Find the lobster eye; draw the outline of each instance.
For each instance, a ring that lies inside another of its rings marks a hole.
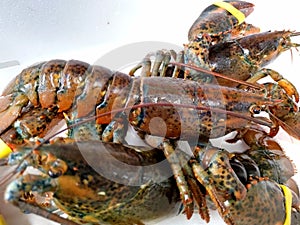
[[[281,47],[284,49],[289,49],[291,47],[290,42],[290,40],[286,38],[282,38],[280,42]]]
[[[252,114],[259,114],[261,112],[261,108],[260,107],[256,105],[252,105],[249,110]]]
[[[62,171],[58,170],[60,171],[54,171],[50,170],[49,169],[48,174],[51,178],[56,178],[62,175],[63,174]]]
[[[49,172],[48,170],[48,175],[52,178],[56,178],[64,174],[67,170],[67,168],[68,168],[66,163],[62,160],[58,159],[56,159],[52,164],[50,167]]]

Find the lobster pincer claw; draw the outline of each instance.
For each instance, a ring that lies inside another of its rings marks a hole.
[[[287,187],[283,185],[280,185],[273,181],[266,179],[262,178],[256,181],[251,184],[247,185],[249,186],[246,197],[243,201],[231,201],[229,206],[230,211],[229,215],[235,218],[235,224],[299,224],[298,222],[294,223],[290,222],[295,220],[293,219],[298,217],[299,212],[293,209],[291,204],[292,202],[291,190]],[[269,213],[265,214],[262,212],[267,209]],[[250,212],[255,212],[253,214]]]
[[[299,102],[299,94],[296,88],[291,82],[286,79],[282,78],[284,79],[282,79],[278,81],[278,85],[280,85],[286,92],[290,97],[294,96],[296,102]]]
[[[190,29],[188,35],[188,39],[191,41],[203,34],[214,35],[218,35],[224,33],[230,32],[243,23],[246,17],[253,12],[254,6],[253,4],[248,2],[242,1],[234,1],[230,0],[228,1],[216,2],[205,9],[200,15],[194,23]]]
[[[273,70],[273,69],[262,68],[257,72],[250,78],[247,81],[251,83],[254,83],[264,77],[269,76],[284,90],[289,97],[294,97],[295,101],[298,102],[299,102],[299,94],[294,84],[285,78],[279,73],[278,72]],[[290,43],[291,47],[293,43]],[[280,53],[280,50],[277,52]]]

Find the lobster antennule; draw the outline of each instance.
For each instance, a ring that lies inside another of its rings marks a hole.
[[[288,43],[288,46],[291,48],[295,48],[300,47],[300,43],[297,43],[292,42]],[[291,32],[290,37],[296,37],[300,36],[300,32],[299,31],[295,32],[297,31],[293,32]]]
[[[300,32],[294,31],[296,32],[292,32],[290,36],[292,37],[296,36],[300,36]]]

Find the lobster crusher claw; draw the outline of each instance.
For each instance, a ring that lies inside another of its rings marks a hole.
[[[213,3],[213,5],[217,6],[226,10],[234,16],[238,20],[238,24],[240,24],[244,22],[245,21],[245,17],[246,17],[243,13],[232,5],[226,2],[222,1],[218,2]]]

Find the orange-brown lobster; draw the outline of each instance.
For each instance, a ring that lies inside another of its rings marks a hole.
[[[253,116],[249,111],[257,113],[262,109],[268,112],[272,120],[290,132],[295,137],[299,138],[298,119],[298,110],[294,111],[296,106],[292,99],[284,93],[282,98],[288,100],[271,102],[273,98],[267,98],[261,93],[252,95],[249,91],[219,87],[215,85],[208,85],[204,86],[190,81],[176,81],[158,78],[152,79],[143,78],[139,79],[132,79],[119,73],[114,74],[102,67],[90,67],[88,74],[99,73],[102,77],[95,77],[88,75],[89,79],[82,78],[84,71],[88,66],[81,62],[69,61],[73,66],[65,66],[64,61],[58,61],[48,63],[29,69],[16,79],[17,87],[4,92],[1,105],[2,116],[11,120],[5,120],[1,131],[14,132],[10,126],[18,116],[21,110],[32,110],[32,106],[28,102],[35,106],[45,108],[36,111],[42,115],[39,119],[45,119],[45,125],[49,123],[57,112],[68,111],[71,107],[75,108],[70,115],[70,123],[90,114],[94,110],[95,102],[100,103],[97,107],[97,113],[110,113],[107,117],[96,119],[101,124],[110,124],[104,131],[104,137],[112,141],[111,135],[115,135],[114,140],[123,141],[117,134],[123,131],[124,122],[123,113],[117,119],[111,123],[111,110],[122,108],[125,102],[130,106],[142,103],[139,108],[133,108],[129,115],[130,122],[137,128],[146,133],[172,138],[194,139],[194,146],[199,140],[206,141],[210,137],[217,137],[247,125],[244,114],[248,116]],[[187,105],[194,104],[196,99],[196,106],[201,108],[200,117],[205,120],[204,128],[198,120],[198,113],[183,109],[177,110],[185,105],[175,103],[179,97],[187,96]],[[164,134],[161,129],[153,129],[152,118],[159,117],[168,123]],[[86,80],[83,83],[79,82],[79,86],[73,85],[69,91],[64,88],[69,85],[68,75],[78,72],[80,78],[70,81],[74,84],[81,79]],[[165,89],[175,90],[179,84],[183,91],[175,93],[171,92],[167,93],[172,106],[168,105]],[[164,149],[166,156],[172,152],[172,145],[164,141]],[[25,123],[19,121],[15,124],[19,134],[24,131]],[[243,113],[239,115],[233,114],[224,117],[224,109],[229,111],[233,109]],[[232,45],[226,45],[230,42],[221,41],[221,47],[233,49],[238,47]],[[166,82],[166,86],[162,86],[164,91],[155,88],[154,84]],[[246,100],[246,106],[240,103],[245,101],[245,96],[259,99],[258,101]],[[212,98],[215,104],[222,107],[215,110],[209,102]],[[72,104],[73,94],[78,86],[79,90],[76,94],[76,103]],[[226,98],[215,98],[218,89]],[[181,185],[182,200],[188,195]],[[268,125],[265,120],[253,119],[257,123]],[[203,89],[212,91],[204,99]],[[213,42],[209,50],[215,48],[220,44]],[[102,83],[96,87],[93,79]],[[181,123],[183,118],[190,118],[186,123]],[[181,132],[174,128],[182,125]],[[291,95],[297,96],[296,92],[292,90]],[[32,90],[28,96],[25,90]],[[29,81],[24,79],[29,73]],[[297,130],[290,129],[294,124]],[[42,82],[31,80],[38,78]],[[291,123],[285,126],[285,120]],[[58,104],[47,111],[48,107],[52,106]],[[203,99],[208,103],[202,105]],[[172,165],[176,165],[176,162],[172,161]],[[246,62],[244,56],[242,63]],[[12,101],[13,107],[9,107]],[[91,103],[91,107],[85,103]],[[271,95],[271,91],[266,94]],[[268,104],[267,108],[263,107]],[[196,119],[196,123],[192,122]],[[75,128],[74,132],[78,132]]]

